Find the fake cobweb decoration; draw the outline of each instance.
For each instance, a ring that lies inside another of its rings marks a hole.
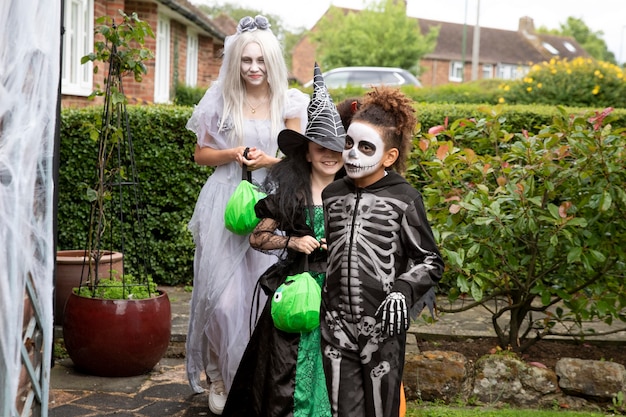
[[[53,263],[54,259],[53,216],[53,160],[60,64],[60,3],[56,0],[0,0],[0,416],[17,416],[18,388],[24,347],[29,341],[22,340],[25,294],[30,290],[33,298],[33,309],[41,327],[43,352],[38,368],[32,371],[42,377],[32,389],[38,391],[38,399],[45,415],[47,408],[52,340]],[[26,400],[25,411],[30,408]]]

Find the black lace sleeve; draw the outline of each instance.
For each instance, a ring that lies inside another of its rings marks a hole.
[[[279,228],[282,222],[279,215],[277,202],[274,195],[270,195],[256,203],[255,210],[256,214],[261,220],[250,236],[250,246],[262,252],[276,255],[281,259],[285,259],[288,254],[287,248],[290,237],[285,234],[287,233]]]

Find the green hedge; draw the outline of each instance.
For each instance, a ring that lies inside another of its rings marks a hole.
[[[500,128],[513,133],[519,133],[525,130],[529,132],[537,133],[543,126],[550,125],[554,117],[558,115],[558,110],[556,106],[540,105],[485,105],[463,104],[434,104],[418,103],[416,107],[418,120],[423,131],[427,131],[431,127],[444,124],[447,116],[449,124],[458,119],[469,118],[482,119],[487,114],[498,114],[501,122]],[[612,125],[620,127],[626,127],[626,109],[615,109],[611,114],[616,117]],[[578,108],[567,108],[568,112],[575,114],[582,113],[590,109]],[[603,108],[597,108],[597,112],[601,112]]]
[[[148,271],[159,284],[177,284],[190,283],[193,278],[192,266],[194,247],[191,235],[187,229],[187,223],[192,215],[196,199],[202,186],[211,172],[210,168],[199,166],[192,161],[196,135],[186,129],[185,125],[191,114],[192,109],[188,107],[164,106],[128,106],[138,173],[147,209],[145,222]],[[86,235],[90,206],[86,197],[86,186],[95,173],[96,142],[89,138],[88,125],[96,123],[102,109],[99,105],[84,109],[63,109],[61,116],[61,130],[58,223],[58,249],[75,249],[85,247]]]
[[[170,285],[191,283],[193,278],[193,259],[194,247],[191,235],[187,229],[200,190],[212,170],[206,167],[200,167],[193,162],[193,153],[196,140],[194,134],[184,127],[192,112],[192,107],[170,106],[128,106],[138,171],[147,207],[145,226],[148,234],[147,245],[149,255],[147,261],[149,271],[157,283]],[[96,141],[89,138],[89,126],[96,123],[103,108],[96,106],[84,109],[63,109],[61,116],[61,133],[58,218],[58,249],[77,249],[85,247],[86,231],[89,214],[89,204],[86,198],[86,186],[95,173]],[[421,131],[426,133],[430,127],[444,124],[447,116],[449,125],[458,119],[471,118],[482,119],[485,111],[499,113],[499,126],[484,126],[483,133],[475,140],[482,140],[495,129],[510,132],[538,132],[541,126],[550,124],[557,111],[554,106],[481,106],[466,104],[430,104],[420,103],[416,105]],[[614,110],[615,119],[614,125],[626,126],[626,110]]]

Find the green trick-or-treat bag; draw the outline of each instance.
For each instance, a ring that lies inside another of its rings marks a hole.
[[[320,323],[321,288],[309,272],[304,272],[286,278],[285,282],[278,287],[273,296],[271,303],[271,314],[276,328],[283,331],[293,333],[310,331],[318,327]]]
[[[259,191],[255,185],[246,180],[242,180],[237,187],[227,203],[224,215],[225,227],[232,232],[236,234],[245,235],[252,232],[260,220],[256,215],[254,208],[257,202],[266,196],[263,192]]]

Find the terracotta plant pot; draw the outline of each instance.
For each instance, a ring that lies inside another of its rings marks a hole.
[[[171,309],[169,299],[165,292],[160,291],[158,297],[139,300],[112,300],[82,297],[71,292],[66,304],[63,326],[63,337],[67,351],[77,369],[92,375],[111,377],[123,377],[139,375],[149,372],[165,354],[169,345],[171,329]]]
[[[85,261],[85,250],[64,250],[57,251],[56,258],[55,289],[54,323],[58,325],[63,325],[63,314],[66,302],[73,288],[79,287]],[[114,271],[113,275],[119,278],[123,273],[123,254],[119,252],[107,252],[102,258],[98,267],[98,274],[100,278],[107,278],[111,275],[111,271]],[[87,270],[85,265],[84,273],[87,280]]]

